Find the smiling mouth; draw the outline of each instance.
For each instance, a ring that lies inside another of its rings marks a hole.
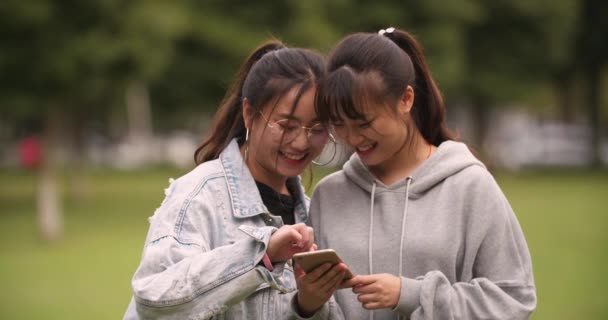
[[[366,153],[372,150],[376,145],[375,143],[371,144],[368,144],[356,147],[357,152],[364,153]]]
[[[307,157],[308,153],[289,153],[282,151],[280,153],[289,160],[300,161]]]

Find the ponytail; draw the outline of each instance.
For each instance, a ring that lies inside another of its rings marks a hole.
[[[224,150],[233,138],[238,138],[244,141],[246,128],[243,120],[242,111],[242,98],[243,86],[254,64],[262,58],[266,53],[284,48],[286,47],[279,41],[275,40],[269,40],[261,45],[252,52],[240,68],[238,72],[235,80],[223,99],[217,112],[212,120],[210,134],[197,149],[194,154],[194,160],[197,165],[210,160],[218,158],[222,150]]]
[[[414,92],[415,96],[413,107],[411,112],[415,122],[423,137],[432,144],[437,145],[447,140],[451,140],[455,139],[455,135],[448,129],[446,121],[446,111],[442,95],[432,76],[424,55],[422,46],[418,42],[413,35],[405,31],[396,29],[392,32],[386,32],[382,35],[390,39],[408,55],[412,62],[415,72]]]
[[[410,113],[414,124],[424,139],[436,146],[447,140],[455,140],[455,135],[447,128],[445,106],[441,94],[431,75],[421,46],[412,35],[404,31],[390,28],[379,33],[356,33],[348,36],[339,42],[329,55],[327,67],[328,75],[318,89],[316,100],[316,110],[322,122],[336,121],[343,116],[353,119],[365,119],[365,107],[378,105],[395,106],[397,101],[402,97],[408,85],[414,88],[414,103]],[[391,111],[397,112],[394,106]]]

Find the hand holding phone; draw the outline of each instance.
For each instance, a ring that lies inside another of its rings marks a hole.
[[[348,270],[346,266],[333,249],[329,249],[324,250],[312,251],[294,254],[293,258],[295,263],[299,268],[295,269],[296,282],[298,287],[297,297],[298,313],[302,316],[309,317],[322,307],[322,305],[328,301],[338,288],[340,288],[349,279],[353,278],[353,274]]]
[[[332,266],[344,261],[340,259],[335,250],[331,249],[326,249],[322,250],[313,251],[298,253],[293,255],[294,262],[300,266],[306,273],[308,273],[325,263],[330,263]],[[343,280],[346,280],[355,277],[350,270],[347,270]]]

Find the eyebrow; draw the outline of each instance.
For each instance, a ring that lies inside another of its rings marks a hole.
[[[296,120],[300,122],[303,122],[298,118],[293,115],[294,114],[282,113],[278,113],[277,116],[283,118],[289,119],[292,120]],[[317,116],[310,121],[312,123],[316,122],[320,122],[319,118]]]
[[[357,123],[358,124],[364,124],[373,122],[377,117],[374,114],[374,116],[369,118],[364,115],[363,114],[364,118],[355,118],[357,119],[345,118],[347,119]],[[344,123],[346,119],[342,119],[338,121],[331,121],[334,123]]]

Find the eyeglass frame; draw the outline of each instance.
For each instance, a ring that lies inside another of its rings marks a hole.
[[[320,123],[315,124],[311,127],[308,127],[301,125],[301,121],[297,119],[293,119],[285,118],[272,122],[266,117],[262,111],[258,111],[263,118],[266,122],[266,126],[272,129],[276,128],[277,123],[284,121],[296,121],[298,124],[298,128],[292,130],[297,130],[297,133],[294,138],[286,142],[290,142],[296,139],[301,133],[301,129],[307,131],[306,137],[309,142],[311,142],[310,137],[311,139],[312,132],[311,130],[317,126],[321,126],[321,127],[325,128],[328,137],[328,141],[330,140],[335,143],[335,139],[331,132],[331,130]],[[279,124],[280,129],[285,135],[285,128]],[[328,142],[326,141],[323,145],[324,145]]]

